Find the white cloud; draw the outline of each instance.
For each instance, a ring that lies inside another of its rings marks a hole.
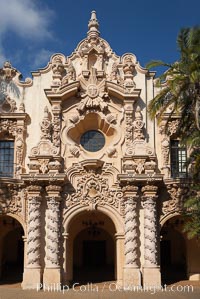
[[[52,36],[48,29],[49,22],[52,16],[53,12],[46,8],[41,9],[36,5],[38,1],[29,0],[0,0],[0,32],[4,34],[7,30],[11,30],[18,35],[27,38],[42,38]]]
[[[14,32],[18,36],[27,40],[36,41],[52,37],[51,31],[49,29],[49,24],[51,20],[54,12],[43,5],[42,10],[39,6],[39,2],[36,0],[0,0],[0,62],[5,59],[4,49],[2,44],[7,32],[10,31]]]
[[[46,66],[50,59],[50,56],[54,53],[50,51],[45,49],[41,49],[40,51],[34,54],[34,59],[32,65],[32,67],[36,68],[40,67],[41,68]]]

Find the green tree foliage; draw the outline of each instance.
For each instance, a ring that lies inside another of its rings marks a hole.
[[[198,185],[194,185],[192,188],[194,194],[192,195],[194,196],[189,197],[185,203],[185,209],[186,207],[185,216],[186,221],[185,222],[183,231],[186,232],[187,232],[188,238],[198,237],[199,239],[200,235],[200,186]]]
[[[149,115],[151,119],[157,118],[158,124],[162,120],[167,111],[168,121],[169,121],[173,115],[178,115],[180,120],[177,135],[181,142],[188,147],[189,151],[188,165],[192,165],[194,185],[193,190],[194,195],[189,198],[185,203],[186,215],[190,219],[185,226],[185,229],[188,233],[189,237],[200,236],[200,197],[198,194],[198,190],[200,190],[199,178],[200,168],[200,27],[185,28],[180,31],[177,39],[177,43],[180,54],[179,60],[171,64],[160,61],[152,61],[146,65],[147,68],[154,68],[160,66],[167,67],[167,70],[156,80],[156,86],[160,92],[152,99],[148,107]]]

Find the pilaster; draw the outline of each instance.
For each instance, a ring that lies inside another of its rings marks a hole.
[[[116,257],[115,274],[115,278],[117,282],[117,285],[122,286],[123,286],[123,274],[124,256],[124,234],[118,233],[115,234],[116,248]]]
[[[69,275],[72,273],[69,273],[69,268],[70,270],[69,263],[69,259],[67,259],[67,255],[69,248],[69,233],[65,233],[67,232],[63,233],[64,244],[63,261],[64,265],[63,270],[62,281],[63,285],[68,285],[69,283],[72,279],[72,275]]]

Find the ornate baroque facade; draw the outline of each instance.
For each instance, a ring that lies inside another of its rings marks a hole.
[[[33,79],[20,80],[20,73],[7,61],[1,69],[0,130],[0,141],[14,141],[13,176],[0,176],[0,220],[10,216],[20,223],[23,229],[24,253],[23,288],[35,288],[42,282],[46,284],[59,283],[65,284],[76,280],[76,268],[83,270],[87,256],[86,251],[95,251],[94,241],[100,246],[106,246],[106,264],[115,267],[112,278],[120,284],[139,284],[161,285],[161,265],[160,233],[161,227],[170,219],[181,214],[184,200],[189,195],[189,186],[188,179],[172,178],[170,143],[176,132],[178,117],[169,123],[167,133],[164,127],[165,118],[160,126],[150,120],[147,113],[147,105],[156,92],[154,85],[155,73],[141,67],[134,54],[127,53],[120,57],[113,52],[107,41],[100,37],[99,26],[95,12],[92,12],[87,37],[79,43],[74,52],[68,57],[62,54],[54,54],[46,67],[32,73]],[[200,279],[200,263],[196,241],[188,241],[184,235],[187,252],[186,258],[187,278]],[[0,232],[0,268],[3,272],[3,239],[9,226]],[[97,253],[96,258],[103,259],[100,249],[96,249]],[[4,227],[5,221],[0,226]]]

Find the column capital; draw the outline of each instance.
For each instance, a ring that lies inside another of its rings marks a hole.
[[[123,187],[122,190],[125,199],[132,198],[138,198],[138,188],[139,190],[138,186],[132,185],[127,185]]]
[[[54,99],[53,102],[52,106],[52,110],[53,114],[60,113],[61,109],[61,101],[59,98],[58,100]]]
[[[142,190],[141,190],[143,194],[143,197],[148,197],[146,198],[151,197],[157,197],[157,193],[158,187],[154,185],[144,185],[146,186],[142,187]]]
[[[60,197],[60,192],[62,191],[62,187],[58,185],[50,185],[46,186],[46,191],[48,195],[48,197]]]
[[[62,234],[62,235],[66,241],[69,237],[69,233],[65,232],[63,233]]]
[[[114,237],[115,237],[116,240],[121,239],[125,239],[125,235],[122,233],[115,233]]]
[[[31,185],[27,187],[28,196],[28,200],[30,197],[30,199],[34,197],[36,198],[37,196],[39,200],[40,195],[41,197],[42,186],[36,185]]]
[[[24,243],[27,242],[27,236],[22,236],[22,239]]]

